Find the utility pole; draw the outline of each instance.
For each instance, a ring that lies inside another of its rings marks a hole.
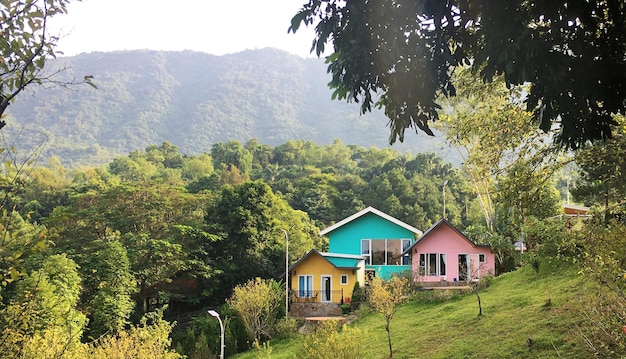
[[[289,269],[288,271],[289,265],[289,239],[287,231],[281,228],[285,236],[286,244],[285,249],[286,247],[285,264],[285,318],[288,318],[289,304],[288,306],[289,298]]]
[[[448,180],[444,180],[443,184],[442,185],[443,204],[443,219],[446,219],[446,198],[445,189],[448,182]]]

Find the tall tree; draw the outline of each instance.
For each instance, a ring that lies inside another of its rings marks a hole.
[[[577,147],[589,140],[593,141],[611,137],[612,114],[626,111],[626,90],[623,85],[626,81],[626,5],[623,0],[530,2],[526,1],[410,0],[370,1],[308,0],[293,18],[289,30],[295,32],[302,25],[315,25],[316,34],[311,51],[321,55],[332,40],[333,51],[327,58],[332,79],[330,85],[334,90],[333,97],[361,103],[361,112],[371,111],[372,106],[383,107],[390,120],[391,142],[403,141],[405,129],[416,128],[432,134],[428,123],[437,119],[440,107],[436,100],[439,95],[453,96],[456,92],[453,71],[460,66],[470,63],[486,82],[503,73],[507,85],[531,84],[526,101],[528,111],[534,111],[534,118],[542,130],[550,130],[555,123],[561,128],[555,138],[566,146]]]
[[[516,176],[515,169],[531,167],[535,178],[533,185],[539,185],[549,179],[554,171],[550,169],[561,159],[559,149],[546,142],[547,137],[533,126],[530,120],[531,114],[520,107],[519,99],[523,96],[524,88],[520,87],[508,90],[502,77],[495,78],[493,82],[482,84],[469,68],[462,68],[457,75],[458,90],[457,97],[445,103],[447,114],[438,125],[445,133],[447,141],[455,147],[463,160],[463,169],[472,183],[483,213],[487,230],[493,233],[496,215],[496,205],[494,195],[494,188],[496,176]],[[522,182],[529,178],[521,177]]]
[[[262,181],[253,181],[234,186],[226,186],[217,200],[209,205],[205,219],[212,232],[222,238],[212,245],[212,252],[216,260],[216,265],[222,272],[220,284],[223,288],[231,288],[255,277],[268,278],[276,276],[284,272],[286,240],[283,230],[288,231],[289,241],[289,258],[298,258],[312,248],[323,248],[323,243],[313,241],[319,238],[316,228],[305,213],[291,209],[285,201],[273,193],[270,187]]]

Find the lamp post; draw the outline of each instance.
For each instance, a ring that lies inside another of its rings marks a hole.
[[[445,180],[442,185],[443,204],[443,219],[446,219],[446,203],[445,188],[448,183],[448,180]]]
[[[285,318],[288,318],[288,314],[289,288],[289,269],[288,271],[289,266],[289,262],[288,258],[289,254],[289,240],[287,231],[281,228],[285,236],[286,241],[286,245],[285,266]]]
[[[207,313],[211,316],[215,318],[219,321],[221,333],[220,338],[220,349],[221,353],[220,355],[220,359],[225,359],[224,352],[225,348],[224,337],[224,326],[219,314],[214,310],[207,310],[209,311]]]

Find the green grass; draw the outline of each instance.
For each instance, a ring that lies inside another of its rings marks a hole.
[[[397,312],[391,324],[391,330],[394,358],[580,358],[591,356],[580,334],[579,326],[583,325],[581,313],[583,300],[586,296],[585,283],[574,267],[562,264],[557,266],[543,264],[538,275],[531,267],[525,267],[515,272],[502,275],[493,280],[491,286],[480,292],[483,309],[483,317],[478,317],[478,306],[476,296],[471,293],[452,296],[446,299],[432,299],[435,294],[423,292],[402,306]],[[366,358],[387,358],[389,354],[384,318],[371,312],[352,324],[361,330],[361,344]],[[300,358],[300,337],[288,340],[271,341],[271,358]],[[237,359],[256,358],[255,351],[238,354]],[[530,337],[533,345],[527,345]]]

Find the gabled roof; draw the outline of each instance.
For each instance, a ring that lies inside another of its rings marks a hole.
[[[341,269],[359,269],[359,261],[366,259],[363,257],[358,255],[338,254],[337,253],[319,252],[313,249],[308,252],[301,258],[295,263],[289,267],[289,272],[290,272],[308,257],[315,254],[319,255],[327,261],[336,268]]]
[[[452,228],[455,232],[459,234],[459,236],[475,247],[482,247],[491,248],[491,245],[481,244],[477,244],[471,240],[463,233],[445,219],[442,219],[433,225],[425,232],[409,247],[403,252],[403,255],[411,252],[414,246],[415,246],[426,238],[438,227],[445,224]]]
[[[359,218],[366,214],[371,213],[376,215],[393,223],[418,235],[422,235],[422,231],[399,220],[393,217],[370,206],[346,218],[327,228],[323,230],[318,233],[322,236],[327,234],[338,228]]]

